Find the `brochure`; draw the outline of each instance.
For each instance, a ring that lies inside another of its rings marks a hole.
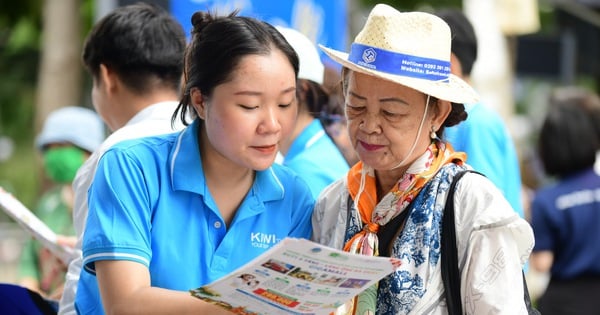
[[[321,245],[305,239],[285,238],[268,251],[232,273],[212,283],[189,291],[193,296],[215,304],[231,311],[236,314],[268,315],[281,314],[328,314],[394,271],[400,260],[387,257],[375,257],[353,254]]]
[[[27,231],[45,247],[49,249],[53,254],[66,264],[68,264],[73,258],[77,256],[74,249],[57,243],[57,235],[42,221],[36,216],[17,199],[11,194],[0,187],[0,207],[13,219]]]

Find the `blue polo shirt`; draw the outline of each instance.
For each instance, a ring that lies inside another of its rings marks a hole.
[[[311,216],[314,200],[306,183],[293,173],[281,166],[275,165],[263,171],[257,171],[253,185],[237,211],[231,225],[227,228],[206,185],[197,138],[199,125],[197,121],[179,133],[133,140],[117,144],[103,155],[89,193],[89,215],[83,241],[83,269],[76,301],[77,310],[86,313],[103,314],[94,271],[94,262],[102,260],[126,260],[140,263],[149,268],[152,286],[175,290],[186,291],[212,282],[236,269],[267,250],[286,236],[309,238],[311,233]]]
[[[294,170],[310,187],[314,197],[316,199],[324,188],[338,179],[346,175],[349,169],[349,165],[342,154],[333,141],[326,133],[320,121],[316,118],[312,123],[307,126],[292,143],[289,150],[285,156],[282,164]]]
[[[585,171],[574,174],[558,182],[540,189],[536,192],[531,206],[532,216],[532,226],[535,238],[534,252],[548,250],[553,252],[554,258],[550,273],[553,278],[562,279],[571,279],[584,276],[600,276],[600,247],[598,243],[600,239],[600,176],[590,168]]]

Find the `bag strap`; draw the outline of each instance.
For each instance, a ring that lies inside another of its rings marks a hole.
[[[534,307],[531,301],[528,288],[527,283],[524,272],[523,273],[523,279],[524,299],[525,303],[528,313],[528,315],[541,315],[541,313],[535,308]]]
[[[461,177],[468,172],[478,173],[470,170],[466,170],[460,172],[455,175],[448,191],[442,219],[441,244],[441,266],[442,278],[445,289],[445,296],[449,315],[462,315],[462,305],[460,293],[461,282],[458,264],[457,244],[456,240],[455,227],[454,204],[453,199],[456,186]]]

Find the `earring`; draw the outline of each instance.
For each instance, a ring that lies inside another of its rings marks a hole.
[[[432,139],[436,139],[437,137],[436,131],[437,127],[436,129],[433,125],[432,127],[430,137]]]

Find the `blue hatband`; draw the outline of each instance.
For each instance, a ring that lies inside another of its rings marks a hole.
[[[357,65],[389,74],[405,76],[433,81],[443,81],[448,80],[450,73],[450,62],[442,60],[421,57],[398,53],[371,46],[354,43],[351,47],[351,51],[348,60]]]

